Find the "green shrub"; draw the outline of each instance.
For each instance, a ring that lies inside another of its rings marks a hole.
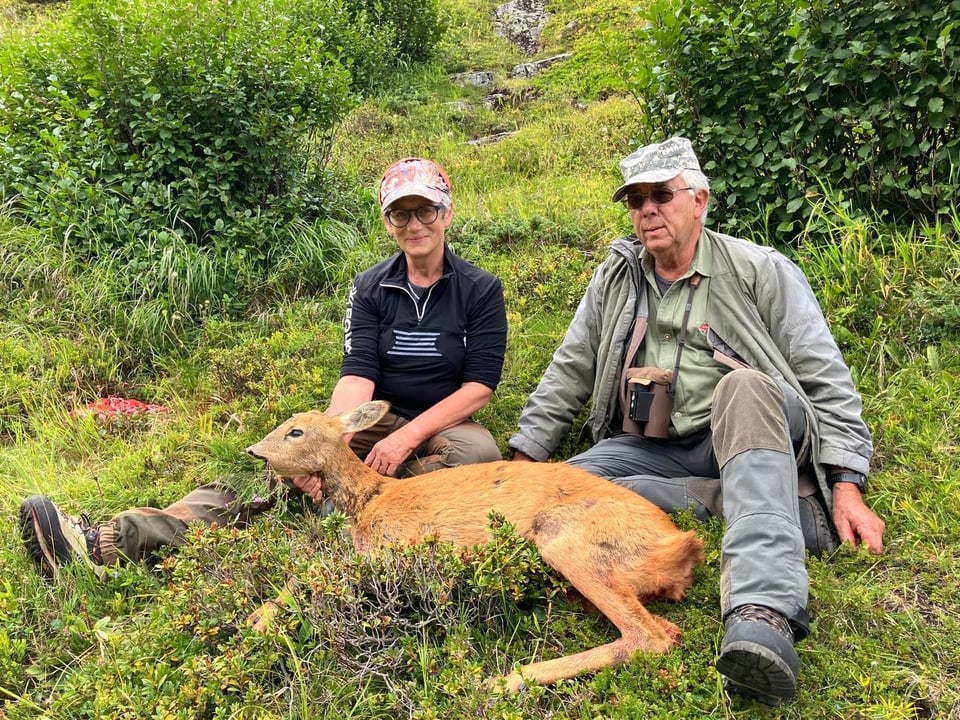
[[[362,6],[337,0],[239,0],[225,4],[214,0],[85,0],[62,7],[58,18],[0,38],[0,74],[7,92],[0,98],[0,193],[7,202],[4,212],[32,224],[39,232],[31,240],[26,267],[15,247],[16,237],[4,237],[4,269],[19,285],[35,287],[40,303],[51,301],[53,322],[91,321],[129,347],[134,364],[186,346],[199,322],[222,313],[234,315],[278,297],[318,292],[343,279],[344,251],[359,238],[351,223],[357,198],[325,169],[334,129],[362,91],[383,82],[408,43],[427,53],[443,29],[438,7],[430,3],[408,19],[399,4]]]
[[[446,31],[450,19],[441,6],[440,0],[361,0],[357,5],[364,8],[376,25],[392,31],[397,54],[402,59],[410,61],[422,61],[430,58],[435,47]]]
[[[318,173],[310,157],[323,158],[331,129],[353,102],[349,66],[369,67],[382,59],[381,40],[361,25],[355,26],[332,0],[218,3],[177,0],[137,3],[126,0],[89,0],[69,6],[61,21],[23,41],[16,60],[8,46],[5,85],[13,89],[0,102],[0,124],[5,127],[2,180],[4,195],[20,194],[19,209],[36,224],[47,225],[93,255],[165,228],[199,245],[260,251],[264,231],[302,213],[316,216],[321,198]]]
[[[643,48],[631,83],[637,96],[647,99],[651,136],[688,135],[699,149],[705,172],[712,177],[719,202],[714,215],[733,231],[750,225],[789,238],[798,232],[809,212],[807,195],[834,191],[886,220],[929,219],[949,211],[960,197],[955,175],[960,165],[960,139],[955,81],[960,69],[960,47],[953,36],[960,25],[960,2],[918,3],[889,0],[867,5],[849,0],[750,1],[736,6],[707,0],[682,0],[678,3],[657,1],[646,11],[651,25],[639,33],[637,46]]]
[[[103,608],[112,597],[120,604],[124,584],[142,585],[150,580],[135,566],[122,568],[105,589],[90,587],[84,608],[54,619],[59,648],[69,643],[74,660],[92,651],[97,662],[76,662],[43,701],[50,718],[140,717],[205,718],[316,717],[307,705],[325,697],[329,716],[346,717],[367,705],[382,718],[385,706],[406,717],[433,694],[426,679],[442,672],[442,685],[456,695],[475,691],[502,653],[529,650],[534,638],[562,624],[562,614],[553,615],[552,608],[569,604],[562,594],[567,585],[544,564],[535,549],[499,517],[491,517],[491,541],[470,550],[434,541],[376,556],[358,555],[345,532],[346,518],[336,513],[320,520],[308,512],[301,521],[267,515],[246,529],[190,527],[183,547],[163,558],[157,568],[163,582],[150,590],[158,600],[137,612],[127,607]],[[272,598],[291,572],[301,581],[295,611],[283,612],[271,633],[254,633],[247,627],[246,618],[264,600]],[[6,665],[21,674],[22,643],[7,646],[0,627],[0,679]],[[11,708],[10,718],[37,717],[28,699]],[[362,683],[368,691],[331,695],[333,689]],[[590,622],[577,607],[581,630],[604,624]],[[477,657],[478,648],[498,647]],[[489,693],[476,696],[489,703]]]

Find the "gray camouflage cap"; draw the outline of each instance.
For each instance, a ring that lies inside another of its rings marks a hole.
[[[624,182],[613,194],[612,200],[617,203],[626,195],[628,186],[643,183],[660,183],[668,181],[676,177],[685,169],[700,171],[700,165],[689,140],[683,137],[674,137],[659,143],[643,146],[624,158],[618,165],[623,175]]]

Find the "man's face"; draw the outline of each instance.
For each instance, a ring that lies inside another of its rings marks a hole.
[[[624,199],[630,211],[634,231],[646,249],[656,258],[678,253],[696,243],[702,224],[702,218],[706,209],[709,193],[706,189],[692,190],[686,189],[681,176],[664,183],[631,185]]]

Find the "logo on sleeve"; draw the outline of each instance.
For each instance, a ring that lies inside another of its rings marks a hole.
[[[343,323],[344,333],[344,354],[349,356],[352,351],[352,323],[353,305],[355,297],[357,293],[357,288],[355,284],[351,286],[346,305],[346,311]]]

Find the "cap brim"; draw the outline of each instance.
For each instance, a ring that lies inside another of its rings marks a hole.
[[[386,194],[381,201],[381,206],[382,210],[387,210],[395,202],[401,198],[411,196],[422,197],[433,202],[446,205],[449,201],[449,195],[435,188],[420,184],[411,183],[403,185]]]
[[[682,172],[682,170],[677,171],[673,170],[652,170],[638,175],[622,185],[615,191],[612,197],[612,202],[619,202],[628,193],[628,189],[632,186],[642,184],[654,184],[667,182],[679,176]]]

